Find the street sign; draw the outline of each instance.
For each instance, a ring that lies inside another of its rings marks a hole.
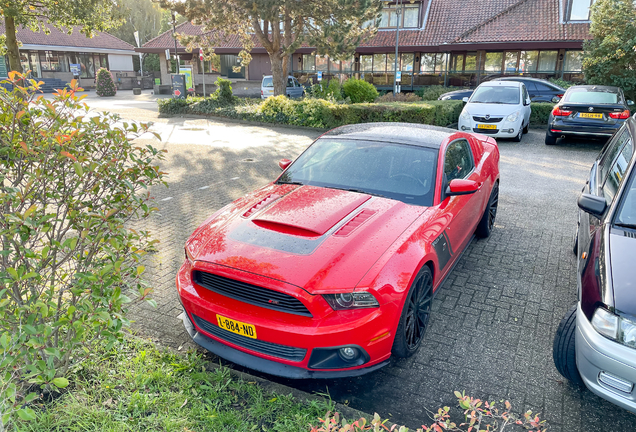
[[[203,51],[200,47],[199,49],[199,57],[200,61],[204,61]]]
[[[79,76],[81,73],[81,64],[70,64],[70,69],[71,73],[75,76]]]
[[[317,79],[319,82],[322,81],[322,77],[323,79],[322,74],[323,74],[322,71],[318,71],[317,74]]]
[[[170,60],[170,49],[166,49],[165,52],[165,54],[166,60]]]
[[[402,72],[401,71],[397,71],[396,74],[396,80],[397,82],[401,82],[401,76]]]

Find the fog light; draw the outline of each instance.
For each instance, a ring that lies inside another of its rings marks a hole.
[[[633,383],[622,379],[615,376],[607,373],[603,371],[601,371],[598,377],[599,381],[615,389],[625,393],[631,393],[633,387]]]
[[[469,130],[469,128],[463,125],[462,125],[461,129],[463,130],[461,131]]]
[[[514,129],[512,128],[511,128],[507,131],[510,133],[514,133]]]
[[[356,349],[351,347],[345,347],[339,349],[339,353],[342,359],[346,361],[350,361],[354,360],[357,356],[358,354]]]

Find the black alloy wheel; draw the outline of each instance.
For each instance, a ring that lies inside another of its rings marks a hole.
[[[498,209],[499,187],[498,181],[493,187],[490,198],[489,197],[488,205],[479,223],[475,232],[476,236],[480,238],[485,238],[489,237],[494,227],[495,222]]]
[[[411,287],[401,315],[392,351],[396,356],[404,358],[412,356],[419,348],[424,337],[430,319],[432,298],[433,298],[433,278],[429,267],[425,265],[420,271],[416,279]]]

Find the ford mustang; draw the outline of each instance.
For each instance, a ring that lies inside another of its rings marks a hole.
[[[499,174],[499,150],[493,137],[429,126],[397,123],[371,123],[339,127],[322,135],[293,162],[283,159],[279,164],[284,173],[273,182],[229,204],[208,218],[191,236],[185,246],[185,260],[175,279],[184,312],[181,316],[190,335],[197,344],[227,360],[266,373],[293,378],[329,378],[360,375],[387,365],[391,356],[410,357],[421,345],[430,319],[432,298],[474,236],[488,237],[493,229],[498,206]]]

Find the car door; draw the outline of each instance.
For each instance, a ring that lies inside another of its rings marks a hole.
[[[531,81],[522,81],[525,86],[528,93],[532,102],[536,101],[535,100],[539,95],[535,83]]]
[[[531,98],[529,95],[525,85],[522,83],[521,89],[522,95],[522,110],[524,118],[523,124],[527,127],[529,124],[531,112],[531,105],[530,107]]]
[[[457,258],[472,236],[481,216],[483,210],[484,194],[483,188],[473,194],[446,197],[445,192],[446,187],[453,179],[464,179],[475,180],[480,186],[483,182],[481,176],[481,165],[476,166],[474,153],[468,141],[462,138],[451,142],[446,148],[442,167],[443,173],[442,197],[440,207],[449,217],[450,221],[444,232],[446,238],[450,246],[450,255],[453,261]],[[440,268],[444,267],[440,262]]]

